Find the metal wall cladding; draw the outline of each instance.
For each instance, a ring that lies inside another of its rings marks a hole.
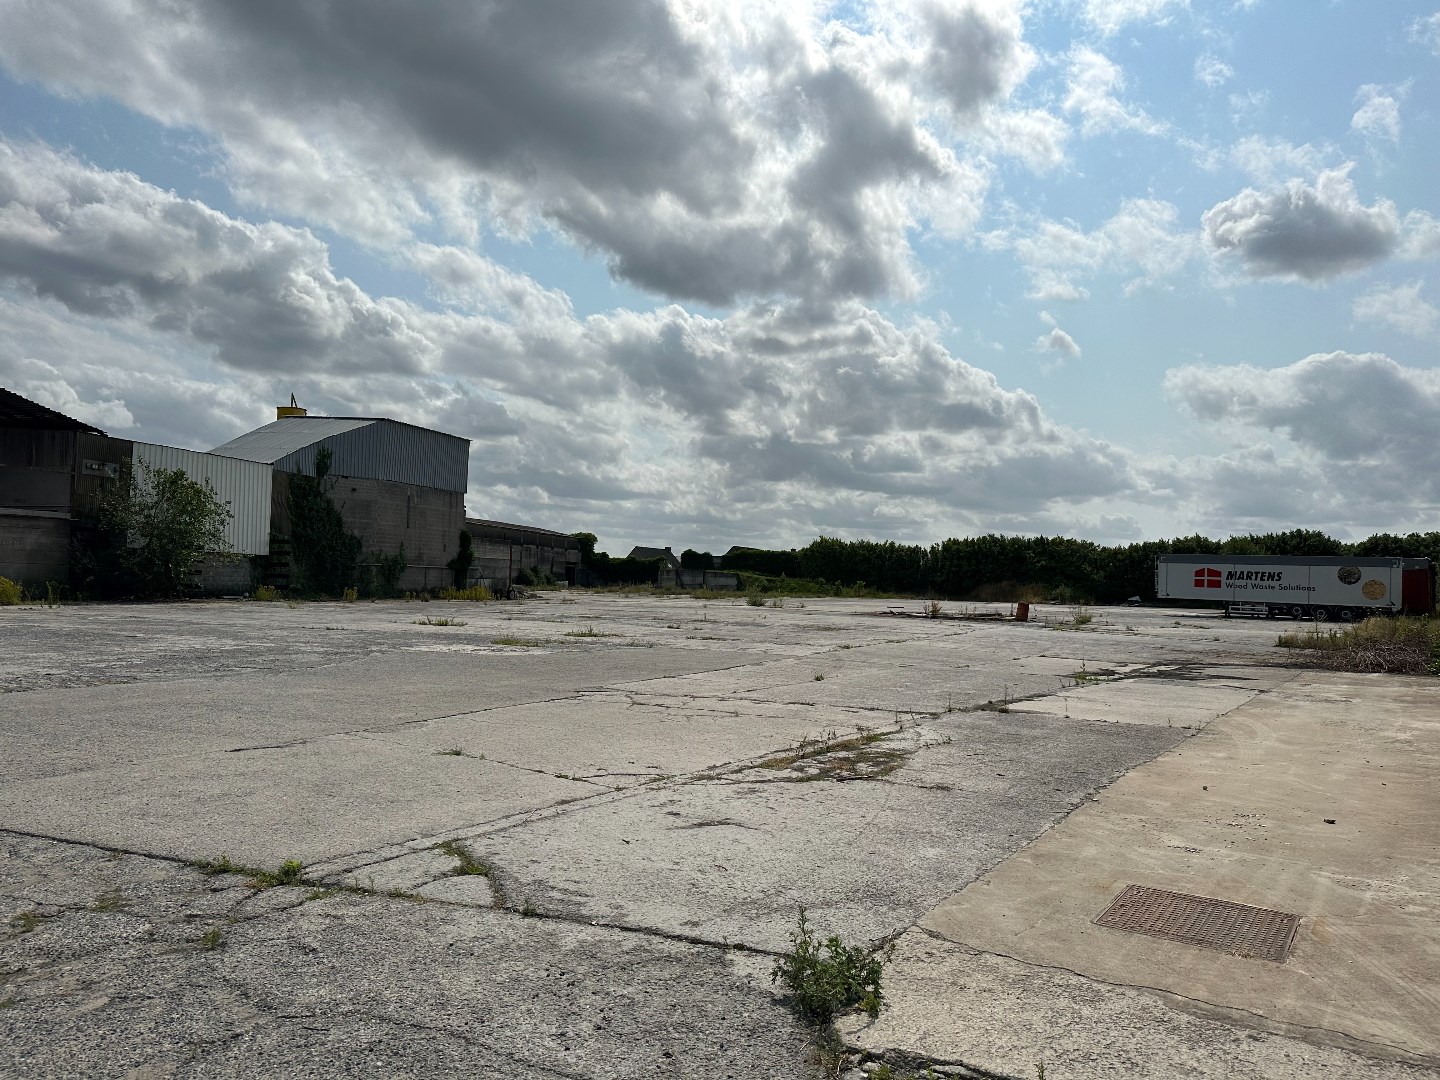
[[[268,464],[178,448],[135,442],[133,452],[134,458],[155,468],[180,469],[200,484],[208,480],[222,502],[228,503],[232,515],[224,534],[236,554],[268,554],[271,517],[272,482],[273,469]]]
[[[332,454],[331,471],[333,475],[377,479],[462,493],[468,488],[469,440],[439,432],[384,419],[380,419],[353,429],[327,436],[306,445],[276,460],[273,467],[279,471],[313,474],[315,456],[319,447],[327,447]]]

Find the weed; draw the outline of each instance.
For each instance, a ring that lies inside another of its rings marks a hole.
[[[813,678],[814,681],[824,681],[826,675],[817,673]]]
[[[501,646],[514,647],[525,647],[529,648],[546,646],[548,642],[542,639],[537,639],[514,637],[501,637],[492,639],[492,644]]]
[[[281,592],[276,588],[269,585],[261,585],[254,590],[253,599],[260,601],[271,602],[281,600]]]
[[[438,618],[426,617],[421,619],[413,620],[414,624],[418,625],[437,626],[451,626],[462,627],[468,625],[465,621],[450,618],[440,617]]]
[[[112,889],[101,893],[91,906],[91,910],[97,912],[112,912],[121,910],[125,907],[127,902],[123,893],[117,889]]]
[[[304,866],[299,860],[288,860],[273,871],[255,871],[251,873],[249,882],[252,888],[260,889],[277,886],[291,886],[304,884]]]
[[[1279,635],[1276,646],[1305,651],[1305,659],[1317,666],[1341,670],[1364,672],[1383,672],[1418,675],[1440,675],[1440,621],[1426,616],[1370,618],[1349,628],[1330,628],[1323,632],[1318,629]]]
[[[848,650],[856,647],[852,644],[842,644],[838,646],[838,649],[843,650]]]
[[[878,1016],[882,1000],[881,981],[883,960],[858,946],[848,948],[837,935],[820,942],[811,929],[804,906],[799,909],[797,929],[789,935],[793,947],[778,960],[771,974],[772,982],[780,983],[788,993],[792,1006],[802,1018],[818,1024],[828,1024],[841,1011],[859,1005],[873,1018]]]
[[[217,927],[208,931],[197,940],[197,947],[204,951],[215,951],[225,946],[223,931]]]
[[[342,597],[343,601],[349,603],[355,603],[358,599],[358,589],[354,587],[348,587],[343,590]]]
[[[299,602],[295,600],[287,599],[285,602],[287,608],[294,609],[298,608],[300,606]]]
[[[494,600],[494,594],[486,587],[482,585],[477,585],[462,589],[450,587],[440,591],[437,595],[439,599],[453,601],[488,602]]]
[[[1045,1080],[1046,1074],[1046,1070],[1043,1062],[1036,1062],[1036,1080]]]
[[[450,872],[450,876],[481,876],[490,878],[492,871],[489,866],[475,859],[471,853],[456,841],[448,840],[434,846],[434,850],[438,850],[457,860],[459,865]]]
[[[437,756],[447,756],[462,757],[469,756],[460,748],[457,747],[453,748],[439,750],[435,752]]]
[[[926,605],[924,611],[925,615],[930,618],[939,618],[942,614],[942,607],[938,600],[931,600]]]
[[[582,638],[590,638],[619,637],[618,633],[596,631],[592,625],[583,630],[566,632],[563,636]]]
[[[538,916],[539,911],[529,900],[525,901],[520,910],[521,915],[527,917],[533,917]]]
[[[11,930],[17,935],[29,933],[37,927],[46,917],[35,911],[23,911],[12,917],[9,923]]]
[[[769,607],[777,609],[785,607],[786,602],[784,597],[773,597],[769,602]]]
[[[758,607],[764,607],[766,604],[766,598],[758,591],[752,591],[747,593],[745,598],[747,606]]]
[[[243,868],[239,867],[232,863],[228,856],[222,855],[218,859],[195,862],[189,864],[206,876],[215,876],[233,873],[243,872]]]
[[[0,999],[0,1010],[7,1009],[17,1004],[19,998],[11,997]]]
[[[895,1080],[895,1074],[893,1069],[888,1065],[882,1063],[868,1074],[870,1080]]]

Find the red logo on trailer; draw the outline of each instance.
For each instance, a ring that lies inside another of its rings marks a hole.
[[[1220,569],[1208,568],[1197,568],[1194,573],[1194,587],[1198,589],[1209,588],[1222,588],[1222,575]]]

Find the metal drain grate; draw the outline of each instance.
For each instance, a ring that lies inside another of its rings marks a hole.
[[[1165,938],[1241,956],[1285,962],[1298,925],[1298,915],[1221,900],[1134,885],[1130,885],[1095,920],[1095,924],[1130,932]]]

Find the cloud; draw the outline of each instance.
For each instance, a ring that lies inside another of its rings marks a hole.
[[[1203,421],[1222,422],[1279,433],[1328,462],[1408,461],[1406,472],[1433,471],[1440,466],[1440,448],[1429,435],[1440,422],[1440,371],[1404,367],[1383,354],[1334,352],[1313,355],[1288,366],[1268,370],[1248,365],[1216,366],[1184,366],[1167,372],[1164,383],[1167,395]]]
[[[1189,0],[1084,0],[1084,17],[1103,34],[1111,36],[1130,23],[1143,22],[1162,24],[1168,22],[1175,12],[1188,7]]]
[[[1381,528],[1405,530],[1423,527],[1440,498],[1440,447],[1430,435],[1440,423],[1440,371],[1402,366],[1383,354],[1316,353],[1291,365],[1268,370],[1249,365],[1185,366],[1167,372],[1164,385],[1170,399],[1210,427],[1218,423],[1234,450],[1218,457],[1175,463],[1151,476],[1151,483],[1165,484],[1189,505],[1201,525],[1220,531],[1274,528],[1276,522],[1367,535]]]
[[[1178,209],[1171,203],[1148,199],[1125,199],[1116,214],[1090,233],[1073,224],[1043,220],[1024,230],[990,238],[991,245],[1011,248],[1032,279],[1031,298],[1043,301],[1073,301],[1087,299],[1090,291],[1080,282],[1103,273],[1123,273],[1132,275],[1125,286],[1127,291],[1159,284],[1178,273],[1202,252],[1198,235],[1178,229]]]
[[[1207,54],[1196,58],[1194,66],[1194,76],[1197,81],[1212,89],[1217,88],[1234,77],[1234,71],[1232,67],[1215,56]]]
[[[1401,124],[1399,104],[1408,91],[1408,85],[1391,90],[1373,83],[1359,87],[1355,99],[1359,107],[1352,117],[1350,128],[1370,139],[1382,139],[1398,143],[1401,133]]]
[[[1022,17],[1015,6],[1003,0],[969,0],[959,4],[930,1],[922,6],[923,27],[929,42],[922,64],[924,74],[959,117],[973,116],[986,106],[1008,97],[1032,70],[1036,62],[1034,51],[1022,41]]]
[[[1322,172],[1313,186],[1297,179],[1265,192],[1249,188],[1205,212],[1202,219],[1205,235],[1216,252],[1238,254],[1251,277],[1274,277],[1317,282],[1362,270],[1394,254],[1401,245],[1401,223],[1393,203],[1382,198],[1369,207],[1361,204],[1347,166]]]
[[[952,206],[945,228],[976,218],[985,193],[979,170],[936,141],[927,108],[908,82],[922,70],[954,111],[974,117],[1010,93],[1035,63],[1013,5],[996,0],[921,4],[916,20],[929,38],[917,62],[897,62],[898,42],[818,20],[799,7],[755,3],[522,0],[436,0],[421,19],[385,0],[228,1],[182,6],[163,0],[76,0],[35,19],[23,0],[0,0],[0,59],[12,72],[72,96],[108,96],[167,125],[203,132],[221,155],[219,169],[242,203],[327,227],[381,248],[418,241],[472,246],[489,231],[524,236],[548,227],[605,259],[613,275],[662,296],[726,305],[769,295],[822,298],[904,295],[916,286],[907,234],[924,223],[927,208]],[[1027,161],[1050,160],[1040,123],[1009,122]]]
[[[1257,182],[1264,184],[1272,184],[1280,180],[1315,175],[1323,170],[1336,154],[1334,147],[1324,145],[1318,146],[1308,143],[1296,145],[1282,139],[1267,139],[1258,135],[1250,135],[1239,140],[1231,149],[1228,155],[1230,162]]]
[[[1420,296],[1424,283],[1419,280],[1391,287],[1379,286],[1356,298],[1351,307],[1355,318],[1362,321],[1387,325],[1403,333],[1419,338],[1433,337],[1440,328],[1440,310]]]
[[[1077,359],[1081,354],[1081,349],[1070,334],[1057,326],[1052,328],[1048,334],[1043,334],[1036,340],[1035,349],[1040,352],[1054,352],[1063,358]]]
[[[1086,46],[1077,46],[1069,53],[1068,90],[1063,107],[1066,112],[1080,115],[1082,132],[1085,136],[1134,130],[1146,135],[1158,135],[1165,132],[1166,126],[1150,117],[1142,109],[1124,104],[1117,95],[1125,87],[1125,78],[1120,68],[1105,56]]]
[[[897,519],[936,533],[983,531],[996,515],[1045,515],[1131,490],[1139,483],[1124,451],[1049,419],[1035,398],[950,354],[933,323],[902,326],[859,302],[754,304],[718,319],[671,306],[577,317],[564,296],[462,249],[418,243],[407,249],[411,265],[428,275],[443,310],[372,295],[334,272],[326,246],[304,228],[239,220],[123,173],[107,172],[41,145],[0,143],[0,277],[0,380],[113,426],[131,417],[127,435],[204,448],[266,421],[291,391],[316,412],[390,416],[474,438],[472,510],[493,516],[564,522],[625,538],[649,522],[709,529],[707,542],[722,543],[744,529],[757,542],[803,542],[825,528],[860,532]]]
[[[1440,10],[1431,15],[1417,18],[1411,25],[1409,32],[1411,40],[1428,48],[1436,55],[1440,57]]]

